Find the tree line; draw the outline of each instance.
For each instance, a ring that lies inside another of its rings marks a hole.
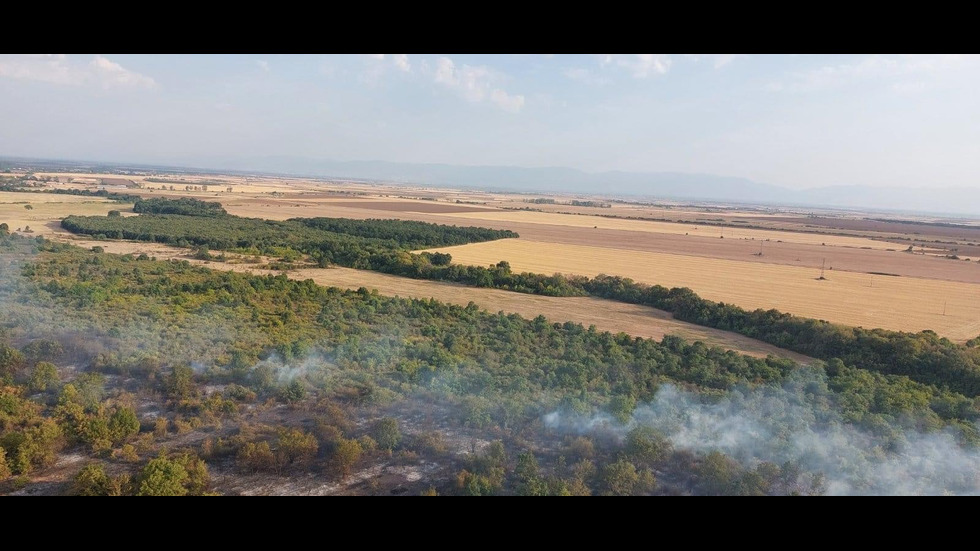
[[[171,214],[206,217],[214,217],[227,215],[227,211],[217,202],[208,202],[190,198],[150,198],[148,199],[138,199],[134,204],[133,211],[142,214]]]

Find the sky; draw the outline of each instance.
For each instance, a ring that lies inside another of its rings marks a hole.
[[[725,54],[469,55],[368,54],[335,56],[225,55],[92,55],[0,55],[0,155],[207,167],[208,162],[283,156],[335,160],[374,160],[467,165],[562,166],[590,171],[687,172],[740,177],[792,188],[844,185],[980,188],[980,55],[873,55],[781,56]]]

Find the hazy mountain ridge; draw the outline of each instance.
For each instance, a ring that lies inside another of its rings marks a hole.
[[[657,198],[798,206],[817,206],[939,213],[980,215],[980,188],[950,188],[922,189],[852,185],[839,185],[797,190],[737,177],[695,173],[610,171],[593,173],[565,167],[476,166],[375,161],[336,161],[284,156],[249,157],[209,157],[169,163],[171,168],[179,166],[196,167],[188,170],[213,170],[388,181],[439,187],[452,187],[501,191],[598,194],[616,197]],[[92,163],[102,166],[150,167],[156,169],[166,168],[167,162],[153,163]]]
[[[565,167],[464,166],[458,165],[402,163],[379,161],[328,161],[283,157],[269,157],[237,163],[240,168],[303,175],[382,180],[446,187],[479,188],[510,191],[603,194],[614,196],[729,201],[733,202],[885,209],[980,215],[975,205],[980,204],[980,189],[962,188],[941,188],[929,190],[893,187],[878,187],[855,185],[839,185],[797,190],[741,178],[708,174],[669,172],[654,172],[644,173],[617,171],[593,173]]]

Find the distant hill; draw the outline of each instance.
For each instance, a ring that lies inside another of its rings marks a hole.
[[[796,190],[741,178],[707,174],[668,172],[629,172],[615,171],[592,173],[565,167],[469,166],[442,164],[401,163],[381,161],[334,161],[282,156],[222,158],[208,157],[184,162],[183,166],[205,167],[212,170],[372,180],[417,184],[436,187],[452,187],[504,191],[568,193],[573,194],[603,194],[611,197],[731,202],[795,206],[851,208],[980,216],[980,188],[944,188],[922,189],[861,186],[834,186]],[[145,164],[141,166],[158,170],[166,167]],[[113,163],[96,163],[92,166],[108,167]],[[55,165],[64,161],[45,161]],[[128,162],[127,167],[139,166]]]
[[[672,173],[666,172],[650,173],[610,172],[590,173],[575,169],[560,167],[529,168],[501,166],[467,166],[440,164],[397,163],[378,161],[335,162],[277,157],[251,161],[249,169],[283,173],[393,181],[444,187],[484,188],[498,190],[579,193],[605,193],[618,195],[716,199],[729,201],[738,200],[748,193],[755,197],[771,197],[785,194],[786,189],[745,179],[704,174]]]
[[[286,157],[268,157],[230,163],[222,168],[233,168],[300,175],[352,178],[410,183],[439,187],[452,187],[531,192],[551,192],[601,194],[619,196],[735,202],[798,206],[818,206],[958,214],[970,214],[980,217],[980,188],[952,188],[920,189],[864,186],[833,186],[798,190],[757,182],[743,178],[694,173],[652,172],[645,173],[616,171],[593,173],[562,167],[529,168],[502,166],[468,166],[441,164],[398,163],[379,161],[327,161]]]

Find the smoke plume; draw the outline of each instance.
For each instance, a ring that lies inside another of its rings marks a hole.
[[[952,430],[928,433],[891,426],[871,432],[846,422],[832,403],[823,372],[817,369],[799,369],[782,387],[738,388],[714,402],[671,385],[664,385],[650,403],[637,407],[628,423],[620,424],[611,415],[575,416],[556,411],[545,415],[544,422],[549,428],[578,433],[614,432],[622,436],[633,427],[640,425],[652,427],[666,436],[675,448],[698,452],[721,451],[749,467],[762,461],[778,462],[795,461],[809,471],[825,474],[828,495],[980,495],[980,452],[960,446]]]

